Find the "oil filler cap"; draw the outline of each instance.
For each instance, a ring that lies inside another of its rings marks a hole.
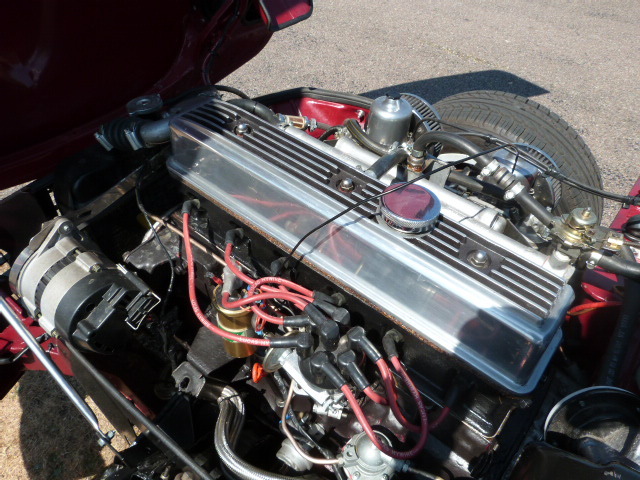
[[[401,232],[411,234],[420,234],[428,232],[435,226],[441,211],[441,201],[428,189],[418,184],[408,184],[404,187],[398,188],[399,184],[393,184],[385,189],[384,192],[399,188],[380,198],[380,207],[381,219],[390,227]]]

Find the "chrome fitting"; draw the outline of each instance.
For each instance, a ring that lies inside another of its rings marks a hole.
[[[521,183],[517,183],[508,189],[507,189],[504,195],[504,199],[508,201],[508,200],[512,200],[525,189],[524,185]]]
[[[139,139],[135,131],[129,129],[125,129],[124,132],[125,136],[127,139],[133,150],[135,151],[144,147],[144,145]]]
[[[493,159],[488,165],[483,168],[480,174],[482,177],[486,177],[491,176],[501,167],[501,164],[497,161],[499,160]]]

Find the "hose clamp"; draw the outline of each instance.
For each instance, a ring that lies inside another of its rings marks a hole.
[[[524,185],[521,183],[517,183],[505,191],[504,198],[506,201],[512,200],[518,195],[525,189]]]
[[[483,168],[480,174],[483,177],[488,177],[493,175],[501,166],[501,164],[497,161],[499,160],[494,159],[487,165]]]

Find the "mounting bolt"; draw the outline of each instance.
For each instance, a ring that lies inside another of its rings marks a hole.
[[[347,193],[353,191],[355,188],[355,184],[352,178],[345,178],[340,181],[339,185],[339,189],[343,192]]]
[[[170,477],[171,470],[171,466],[169,465],[167,465],[161,474],[159,478],[161,479],[159,480],[170,480],[171,476]]]
[[[101,447],[111,444],[111,440],[115,437],[117,431],[113,430],[109,431],[104,434],[104,437],[100,437],[98,440],[98,445]]]
[[[490,262],[490,258],[487,252],[483,250],[474,250],[469,254],[468,259],[471,264],[479,268],[484,268],[488,266]]]
[[[71,222],[65,222],[59,227],[58,232],[61,235],[67,235],[71,232],[73,228]]]
[[[235,127],[234,132],[237,135],[241,137],[251,132],[251,128],[249,124],[245,123],[240,123]]]
[[[583,209],[582,213],[582,217],[585,219],[586,219],[590,218],[593,212],[592,211],[591,207],[587,207]]]

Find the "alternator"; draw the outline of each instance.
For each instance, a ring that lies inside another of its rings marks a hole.
[[[122,345],[123,331],[129,328],[136,330],[153,307],[159,303],[159,299],[136,275],[113,263],[92,247],[86,235],[75,228],[72,222],[62,216],[45,223],[42,231],[32,239],[29,245],[20,255],[12,267],[10,274],[11,287],[29,313],[49,333],[55,332],[85,348],[107,354]]]

